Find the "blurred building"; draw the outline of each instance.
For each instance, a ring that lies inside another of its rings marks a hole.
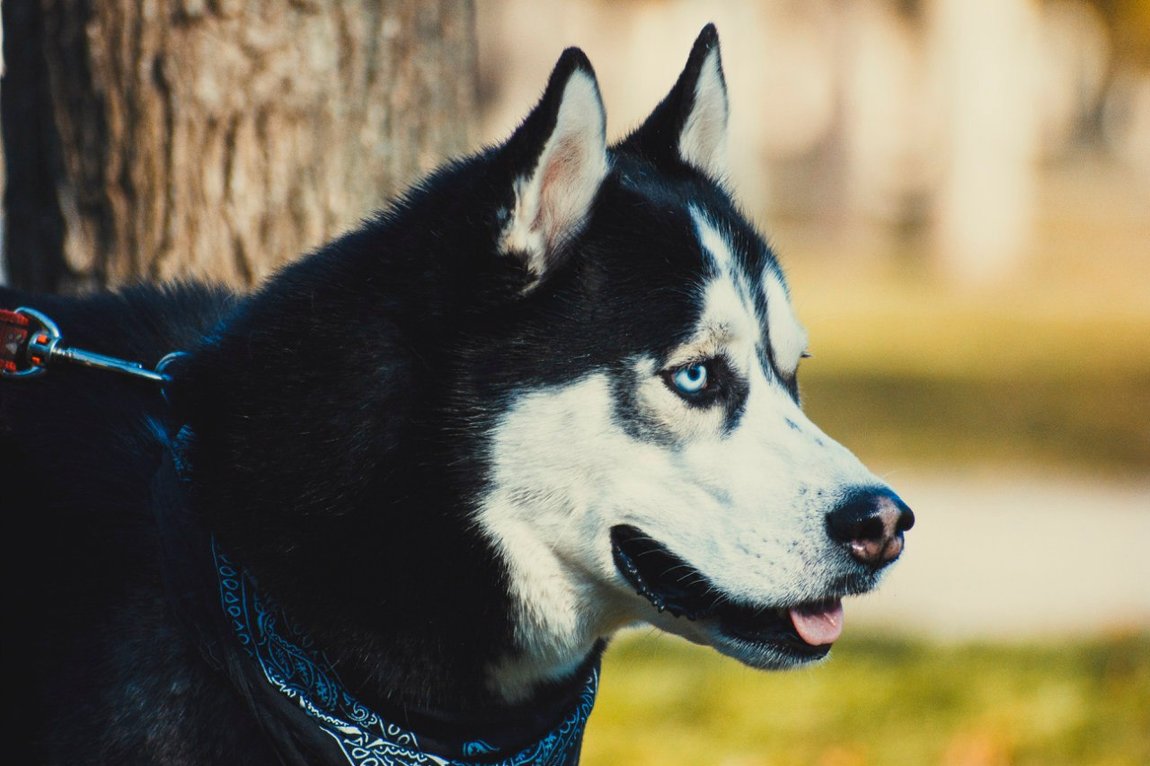
[[[672,83],[699,28],[712,19],[719,27],[732,103],[732,166],[735,186],[751,214],[818,232],[827,249],[863,253],[873,250],[904,251],[960,281],[991,284],[1019,271],[1044,244],[1035,230],[1045,171],[1079,162],[1097,194],[1115,195],[1117,212],[1150,223],[1150,19],[1150,3],[1133,0],[821,0],[649,0],[578,2],[559,0],[496,0],[479,6],[485,141],[505,136],[537,96],[558,53],[569,44],[586,49],[600,75],[612,135],[621,135],[643,118]],[[1145,19],[1146,34],[1128,29]]]

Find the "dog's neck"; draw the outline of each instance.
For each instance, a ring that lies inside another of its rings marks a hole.
[[[461,764],[478,755],[484,763],[574,763],[579,751],[584,727],[594,702],[598,681],[599,644],[574,673],[572,684],[557,685],[533,696],[525,706],[468,711],[417,708],[391,700],[369,706],[359,695],[345,687],[341,672],[327,651],[314,643],[312,637],[274,602],[264,597],[253,577],[214,540],[210,543],[213,568],[219,584],[221,614],[248,656],[254,674],[263,677],[257,683],[290,699],[287,725],[304,732],[307,741],[315,727],[328,733],[309,760],[358,763],[382,759],[399,764],[425,763],[429,753]]]
[[[220,539],[254,575],[262,590],[298,624],[330,660],[348,686],[369,705],[391,705],[463,715],[472,711],[517,710],[576,689],[598,641],[592,631],[581,632],[577,641],[523,641],[524,636],[541,637],[548,627],[527,622],[507,586],[503,565],[477,536],[439,529],[449,521],[427,506],[413,508],[409,524],[346,525],[344,519],[370,517],[361,511],[304,531],[291,546],[261,546],[221,531]]]
[[[523,608],[524,594],[514,587],[506,558],[476,526],[465,523],[469,514],[458,507],[464,491],[446,476],[421,476],[424,469],[396,455],[389,470],[375,470],[376,479],[341,498],[344,512],[318,517],[287,506],[278,509],[282,520],[267,529],[253,528],[249,510],[194,491],[206,526],[258,582],[261,591],[310,636],[356,696],[374,708],[390,705],[462,716],[478,711],[505,710],[510,717],[547,699],[576,693],[603,633],[577,620],[589,610],[581,604],[549,611],[577,621],[577,630],[551,624],[533,610]],[[190,443],[193,488],[203,459],[216,452],[197,435]]]

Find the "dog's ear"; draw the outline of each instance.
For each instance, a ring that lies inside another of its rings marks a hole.
[[[697,37],[684,70],[669,93],[641,126],[618,145],[618,149],[635,153],[665,167],[684,162],[717,182],[727,177],[728,96],[722,68],[717,30],[713,24],[708,24]]]
[[[545,274],[566,241],[581,231],[609,167],[605,131],[605,112],[594,72],[585,54],[580,49],[568,48],[560,57],[538,104],[500,151],[503,167],[508,168],[512,192],[509,208],[503,211],[500,249],[506,254],[519,258],[535,282]]]

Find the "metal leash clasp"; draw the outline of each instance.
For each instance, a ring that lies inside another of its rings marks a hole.
[[[169,382],[170,378],[164,371],[169,363],[182,356],[185,352],[174,352],[162,358],[153,371],[140,363],[124,360],[98,353],[64,345],[61,332],[53,320],[35,309],[21,307],[13,311],[2,312],[3,340],[0,369],[0,378],[30,378],[44,373],[50,363],[58,361],[69,362],[92,368],[117,372],[161,384]]]

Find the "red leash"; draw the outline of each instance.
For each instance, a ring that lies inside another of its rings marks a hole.
[[[26,355],[26,343],[30,334],[29,326],[31,321],[19,312],[0,309],[0,372],[8,375],[18,373],[20,369],[19,361]]]

